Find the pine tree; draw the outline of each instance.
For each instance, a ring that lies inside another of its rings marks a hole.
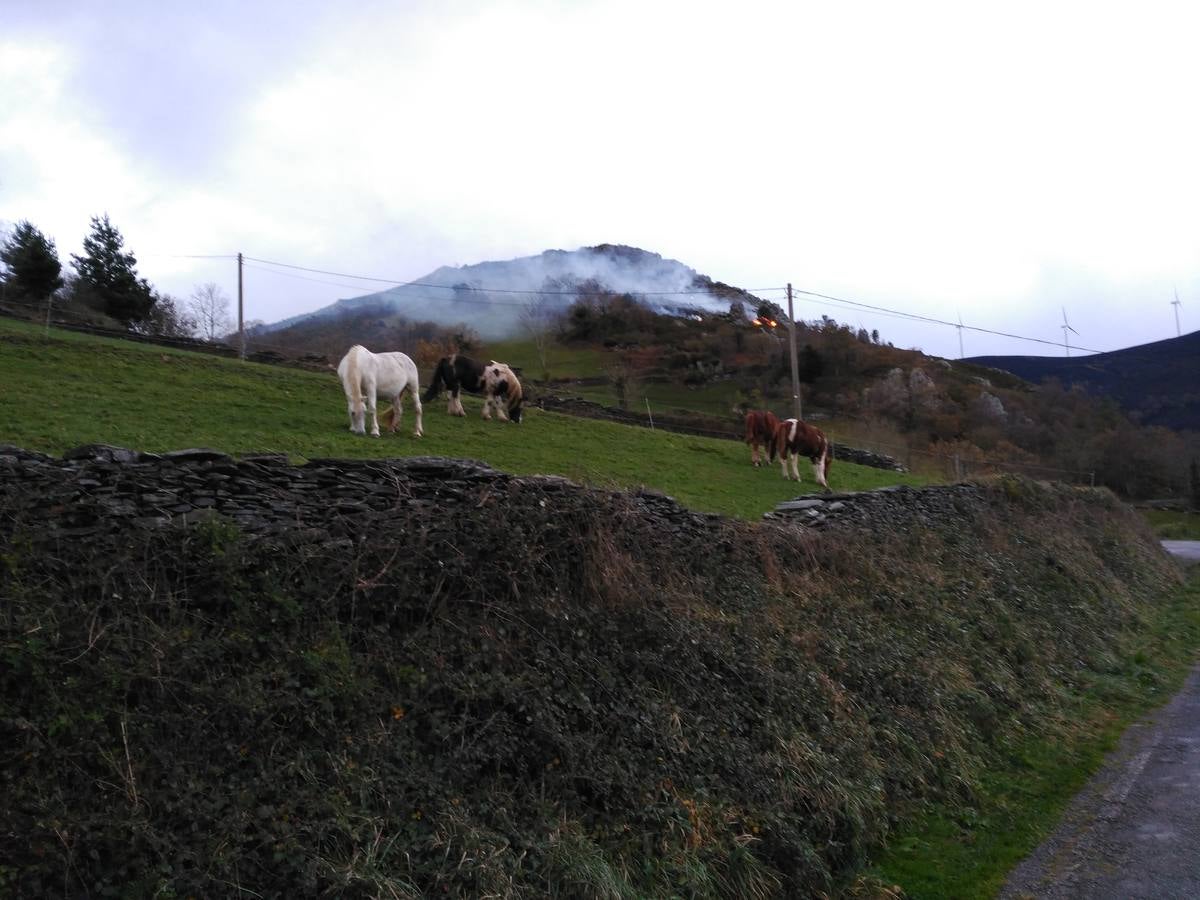
[[[80,290],[94,303],[108,315],[128,326],[142,322],[150,316],[157,297],[148,282],[137,276],[135,255],[123,251],[124,240],[117,228],[111,224],[107,215],[92,218],[92,232],[83,242],[84,256],[72,255],[73,265],[78,275]]]
[[[64,284],[61,275],[62,267],[58,257],[54,241],[44,235],[28,221],[21,221],[0,248],[0,260],[8,270],[6,281],[6,291],[13,295],[39,302],[50,296]]]

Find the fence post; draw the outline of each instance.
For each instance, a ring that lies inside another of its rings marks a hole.
[[[653,419],[648,398],[648,396],[645,396],[644,399],[646,405],[649,421],[650,427],[653,431],[654,427]]]

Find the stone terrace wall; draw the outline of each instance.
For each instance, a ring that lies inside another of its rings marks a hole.
[[[971,517],[992,502],[995,494],[976,484],[963,483],[915,488],[908,486],[893,486],[860,492],[848,492],[801,496],[778,504],[775,511],[766,513],[763,519],[798,523],[811,528],[821,529],[834,526],[852,528],[900,528],[914,520],[926,524],[953,521]]]
[[[478,502],[490,491],[518,492],[526,499],[512,509],[515,517],[531,504],[551,502],[560,507],[587,505],[598,492],[556,476],[512,476],[475,461],[435,457],[416,457],[376,460],[316,459],[297,467],[281,455],[252,455],[236,458],[215,450],[192,449],[154,455],[99,443],[76,448],[60,459],[0,444],[0,498],[5,508],[54,539],[81,540],[136,529],[159,528],[173,523],[188,524],[219,518],[231,522],[250,538],[274,536],[311,540],[342,539],[362,533],[362,517],[403,507],[417,519],[436,520],[438,507]],[[921,488],[898,486],[866,491],[803,496],[781,503],[763,519],[815,528],[902,528],[906,522],[946,521],[973,515],[989,503],[989,492],[975,483]],[[632,500],[669,532],[704,530],[721,516],[692,512],[661,493],[642,489]]]
[[[589,505],[600,492],[555,476],[512,476],[475,461],[433,457],[363,460],[315,459],[296,467],[278,455],[254,455],[236,458],[214,450],[190,449],[158,455],[98,444],[75,448],[60,459],[0,444],[0,508],[49,540],[92,540],[140,529],[221,519],[234,523],[249,538],[277,537],[305,541],[341,540],[359,535],[372,515],[399,509],[426,528],[440,528],[447,507],[496,501],[489,494],[507,497],[513,521],[524,515],[545,516],[548,503],[558,510]],[[661,493],[644,490],[631,496],[634,503],[668,532],[700,531],[720,517],[692,512]]]

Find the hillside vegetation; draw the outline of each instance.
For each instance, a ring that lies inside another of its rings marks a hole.
[[[514,473],[558,474],[598,486],[651,486],[699,509],[755,519],[779,502],[816,487],[808,470],[801,485],[783,481],[777,468],[753,470],[744,444],[679,435],[531,410],[520,427],[482,421],[474,404],[466,420],[446,416],[444,400],[429,404],[425,411],[425,438],[411,438],[412,410],[408,405],[400,432],[373,440],[350,435],[343,391],[334,375],[257,364],[53,330],[48,340],[39,326],[0,319],[0,442],[54,454],[88,442],[105,442],[152,452],[200,445],[235,453],[278,452],[294,458],[441,455],[478,459]],[[856,490],[898,483],[921,483],[922,478],[837,462],[831,471],[831,483],[837,490]]]
[[[1052,744],[1073,734],[1077,694],[1098,678],[1127,678],[1163,693],[1170,681],[1140,653],[1179,575],[1138,519],[1106,494],[1009,479],[981,489],[946,489],[928,504],[877,494],[869,527],[807,534],[791,526],[699,516],[659,496],[612,493],[466,467],[368,464],[392,501],[374,512],[348,512],[341,480],[328,463],[292,472],[278,464],[157,460],[136,464],[141,502],[158,466],[176,485],[284,481],[305,500],[281,507],[292,527],[247,535],[221,516],[191,526],[142,524],[121,511],[129,463],[51,461],[0,454],[0,746],[6,748],[0,821],[0,893],[28,896],[646,897],[819,897],[855,885],[856,873],[895,828],[931,801],[966,812],[989,764],[1035,734]],[[76,538],[82,507],[103,515]],[[1190,653],[1198,638],[1193,621],[1176,653]]]
[[[1183,430],[1200,431],[1200,331],[1175,338],[1104,353],[1070,357],[1002,356],[975,357],[968,362],[1012,373],[1034,384],[1052,377],[1065,385],[1077,384],[1094,395],[1112,397],[1139,422]]]
[[[1152,409],[1186,410],[1196,397],[1185,374],[1196,365],[1185,338],[1164,343],[1157,358],[1132,350],[1069,362],[1061,380],[1036,383],[967,361],[950,361],[891,346],[880,335],[824,318],[796,323],[803,410],[833,428],[835,439],[898,456],[912,468],[947,477],[1009,470],[1110,487],[1125,497],[1174,497],[1188,492],[1190,460],[1200,457],[1200,436],[1135,423],[1119,404],[1138,415]],[[424,365],[463,342],[471,354],[505,360],[523,367],[523,377],[544,382],[539,389],[577,394],[602,403],[677,415],[685,412],[729,428],[745,408],[771,408],[778,414],[791,414],[791,384],[786,329],[754,327],[748,295],[732,296],[728,312],[695,309],[684,315],[668,315],[647,307],[638,297],[597,290],[579,297],[518,339],[481,341],[464,323],[456,335],[424,338],[431,328],[373,308],[354,310],[335,320],[314,320],[263,337],[308,353],[323,339],[340,348],[351,333],[374,346],[415,347]],[[782,319],[782,311],[764,302],[773,320]],[[582,377],[584,384],[562,383]]]

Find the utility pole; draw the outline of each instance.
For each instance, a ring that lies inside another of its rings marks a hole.
[[[1175,290],[1175,298],[1171,305],[1174,307],[1175,318],[1177,329],[1177,337],[1181,336],[1180,322],[1179,317],[1179,309],[1181,302],[1178,297],[1177,287]]]
[[[239,343],[239,358],[244,360],[246,355],[246,342],[244,326],[243,270],[243,255],[240,251],[237,255],[238,267],[238,321]]]
[[[790,350],[791,372],[793,390],[794,412],[796,420],[802,420],[802,406],[798,373],[798,363],[796,337],[796,327],[794,318],[792,285],[788,282],[787,287],[788,309],[788,327],[790,338]]]

